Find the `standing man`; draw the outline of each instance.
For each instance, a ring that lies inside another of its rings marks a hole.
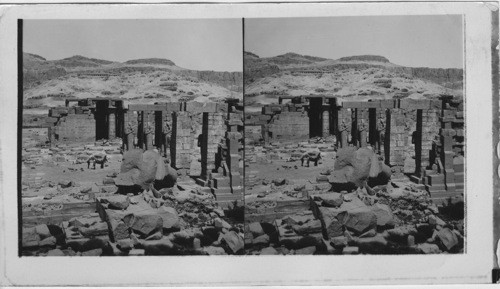
[[[163,135],[162,133],[163,138],[162,139],[161,150],[163,153],[164,158],[168,160],[169,151],[170,147],[171,135],[172,130],[171,129],[167,122],[165,122],[163,128]]]
[[[153,128],[150,122],[148,122],[145,131],[145,146],[145,150],[153,149]]]
[[[128,122],[127,126],[125,130],[125,143],[126,149],[127,151],[133,149],[134,149],[134,144],[135,132],[132,123]]]

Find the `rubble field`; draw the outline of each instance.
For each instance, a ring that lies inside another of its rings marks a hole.
[[[238,206],[219,207],[211,190],[186,174],[185,170],[175,171],[174,184],[157,187],[158,182],[147,188],[133,186],[134,191],[120,185],[123,180],[120,175],[124,173],[122,146],[122,139],[105,140],[88,143],[59,143],[48,146],[47,129],[23,129],[22,170],[22,231],[20,243],[22,256],[129,256],[152,255],[223,255],[244,253],[243,216],[242,211]],[[141,176],[148,173],[158,176],[164,169],[160,170],[163,159],[155,152],[146,151],[143,157],[148,153],[154,164],[146,168],[154,168],[144,173],[139,165]],[[102,167],[99,163],[93,168],[92,157],[105,154],[107,160]],[[166,163],[167,175],[173,172]]]
[[[245,186],[245,255],[278,255],[331,254],[343,255],[358,254],[419,254],[464,253],[464,204],[463,195],[450,198],[438,205],[434,203],[429,194],[422,186],[411,182],[408,176],[390,179],[390,169],[384,171],[384,164],[376,177],[368,177],[368,172],[371,168],[370,158],[362,159],[366,155],[378,157],[371,149],[358,149],[354,147],[338,150],[330,138],[314,138],[307,141],[272,142],[268,145],[247,144],[245,148],[246,173]],[[305,160],[301,165],[301,158],[310,151],[319,151],[321,156],[317,166],[311,160],[308,168]],[[356,185],[358,180],[365,182],[368,186]],[[366,172],[367,178],[360,177]]]

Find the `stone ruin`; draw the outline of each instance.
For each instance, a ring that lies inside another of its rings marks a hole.
[[[320,166],[316,179],[292,179],[276,178],[272,180],[257,178],[258,172],[250,170],[246,177],[246,190],[260,186],[267,191],[246,196],[245,211],[245,246],[247,254],[259,255],[318,254],[414,254],[463,253],[465,232],[464,223],[464,123],[463,104],[446,96],[436,101],[404,99],[341,102],[334,97],[309,95],[304,97],[280,97],[279,104],[265,105],[260,113],[246,115],[245,128],[250,132],[246,141],[246,161],[251,167],[253,163],[275,164],[278,176],[282,170],[294,171],[300,169],[299,157],[305,150],[318,149],[325,158],[333,158],[330,166]],[[292,99],[284,105],[283,99]]]
[[[55,197],[45,196],[46,202],[23,205],[23,229],[20,242],[23,255],[60,256],[77,255],[87,256],[115,255],[203,255],[240,254],[243,248],[243,227],[237,222],[243,218],[238,210],[243,200],[242,168],[241,164],[243,135],[242,106],[236,99],[229,99],[224,103],[169,103],[146,105],[130,105],[125,109],[120,101],[109,99],[78,100],[77,107],[52,108],[44,127],[48,128],[50,141],[48,148],[32,148],[23,153],[47,152],[44,159],[77,154],[76,166],[82,152],[103,148],[106,152],[111,151],[110,145],[124,155],[120,170],[104,177],[101,186],[81,187],[79,180],[62,181],[57,184],[49,182],[29,183],[23,180],[23,190],[35,191],[50,189]],[[60,194],[81,198],[84,202],[55,203]],[[31,163],[33,169],[42,163]],[[78,143],[85,143],[83,148],[78,147]]]
[[[363,147],[370,146],[385,159],[385,164],[391,167],[393,180],[404,179],[404,175],[410,175],[412,181],[428,191],[436,202],[441,202],[451,197],[459,195],[464,191],[465,120],[462,103],[445,96],[438,100],[424,100],[402,99],[359,101],[341,101],[335,97],[310,95],[301,97],[279,96],[279,104],[264,105],[260,114],[247,114],[245,122],[246,130],[260,133],[248,134],[257,143],[268,144],[273,141],[288,140],[302,141],[315,137],[333,137],[338,149],[352,146]],[[285,99],[292,100],[283,105]]]

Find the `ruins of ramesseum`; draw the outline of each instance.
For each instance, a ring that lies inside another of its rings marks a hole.
[[[44,127],[48,129],[50,143],[63,142],[90,142],[103,139],[122,138],[124,151],[135,148],[163,150],[172,167],[183,173],[199,177],[197,180],[215,195],[218,203],[223,206],[235,201],[241,202],[243,198],[242,173],[239,163],[242,158],[243,113],[241,104],[235,99],[229,99],[222,103],[175,102],[156,104],[130,104],[127,109],[123,105],[123,100],[108,98],[91,98],[87,99],[66,99],[66,106],[49,109],[49,117],[43,125],[22,126],[23,128],[36,127]],[[72,102],[77,102],[77,106],[68,106]],[[192,166],[201,160],[201,166]]]
[[[463,103],[453,100],[451,96],[442,95],[439,100],[425,100],[399,99],[364,101],[341,101],[335,97],[322,95],[310,95],[306,96],[279,96],[279,104],[265,105],[260,114],[246,114],[245,126],[261,126],[261,138],[266,144],[273,141],[304,140],[314,137],[336,136],[338,147],[354,146],[363,147],[370,145],[383,156],[387,165],[391,166],[394,179],[402,178],[407,173],[411,179],[429,192],[434,200],[441,201],[461,193],[464,189],[464,164],[465,140]],[[292,100],[284,105],[283,100]]]

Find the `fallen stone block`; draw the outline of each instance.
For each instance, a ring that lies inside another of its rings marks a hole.
[[[205,253],[209,255],[227,255],[227,254],[223,248],[219,247],[211,246],[206,246],[208,247],[203,247],[202,250]]]
[[[260,251],[260,255],[277,255],[279,254],[277,250],[272,247],[267,247],[265,248]]]
[[[108,227],[107,223],[103,222],[99,222],[87,227],[80,227],[79,230],[82,236],[89,238],[95,236],[105,235],[108,234]]]
[[[392,211],[389,206],[384,204],[377,203],[372,206],[372,211],[376,216],[377,222],[377,226],[382,227],[394,227],[394,217]]]
[[[292,227],[294,231],[298,234],[303,235],[314,233],[318,233],[322,232],[321,220],[311,220],[311,221],[304,223],[306,224],[299,225],[295,225]]]
[[[35,228],[36,233],[40,236],[41,240],[42,239],[52,236],[48,227],[46,224],[40,224],[42,225],[37,225]]]
[[[295,251],[295,255],[311,255],[315,253],[316,251],[316,247],[314,246],[308,246],[310,247],[301,248],[303,249],[298,249]]]
[[[244,245],[244,241],[242,237],[237,233],[233,231],[229,231],[222,236],[222,238],[228,246],[232,253],[236,253],[242,249],[243,249]]]
[[[128,252],[128,256],[144,256],[146,253],[145,249],[133,249]]]
[[[447,251],[451,250],[454,247],[458,244],[458,239],[456,235],[448,228],[443,228],[437,232],[437,238],[446,250]]]
[[[359,247],[347,246],[349,247],[344,247],[342,251],[342,254],[346,255],[350,255],[359,254]]]
[[[163,220],[161,216],[157,214],[155,214],[150,211],[144,212],[137,212],[133,214],[128,215],[124,217],[124,222],[129,225],[133,232],[135,232],[145,237],[155,232],[163,229]]]
[[[54,236],[50,236],[40,241],[39,244],[40,247],[55,247],[56,245],[57,240],[56,239]]]
[[[321,201],[321,205],[327,207],[332,207],[336,208],[340,207],[343,203],[343,198],[342,194],[333,192],[329,193],[323,194],[316,196],[312,197],[316,200]]]
[[[270,240],[269,236],[266,234],[259,236],[253,239],[252,244],[255,245],[265,245],[269,244]]]
[[[62,250],[58,249],[54,249],[49,251],[48,250],[47,256],[65,256],[64,252]]]
[[[264,231],[260,223],[258,222],[253,222],[248,225],[248,229],[251,234],[255,237],[257,237],[264,234]]]
[[[82,256],[101,256],[103,252],[103,250],[99,248],[97,249],[90,250],[88,251],[82,252]]]
[[[162,218],[163,222],[163,231],[165,232],[169,232],[180,229],[180,222],[179,217],[176,210],[172,207],[162,206],[158,209],[158,215]]]
[[[100,200],[101,203],[107,203],[109,209],[122,210],[126,210],[130,204],[130,200],[127,196],[121,195],[113,195],[111,196],[101,197]]]
[[[375,214],[371,210],[369,207],[362,207],[358,208],[344,212],[341,212],[338,216],[337,214],[337,219],[347,228],[352,231],[358,234],[361,234],[371,229],[376,228],[377,222],[377,218]]]
[[[339,237],[334,237],[330,239],[332,245],[336,247],[346,247],[348,245],[348,241],[346,237],[344,236],[337,236]]]
[[[114,242],[119,241],[117,240],[125,239],[130,237],[129,227],[122,221],[120,220],[111,219],[107,222],[108,226],[108,231],[110,239]]]
[[[154,240],[140,241],[138,246],[142,247],[145,251],[145,255],[174,255],[176,254],[175,245],[167,238],[165,237],[159,240]]]
[[[405,225],[407,226],[402,226],[391,229],[385,231],[389,239],[406,244],[407,243],[407,239],[409,235],[416,235],[418,232],[415,226],[411,225]]]
[[[22,233],[22,247],[25,248],[33,247],[37,247],[39,246],[39,242],[41,239],[39,235],[36,231],[34,227],[30,228],[23,228]]]
[[[438,246],[439,245],[428,243],[417,244],[417,249],[421,252],[425,254],[437,254],[441,253],[441,251]]]

